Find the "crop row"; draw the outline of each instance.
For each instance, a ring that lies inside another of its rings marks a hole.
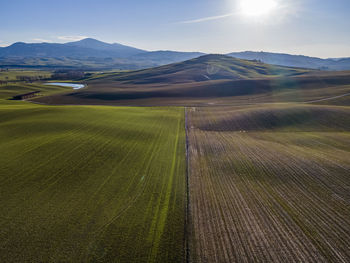
[[[287,129],[276,123],[277,128],[271,129],[263,123],[269,119],[259,120],[260,127],[255,123],[246,123],[255,118],[243,118],[235,117],[237,109],[213,108],[193,108],[189,110],[189,134],[190,174],[189,178],[190,196],[190,207],[192,227],[191,253],[193,262],[348,262],[350,258],[349,248],[350,238],[350,212],[349,207],[350,197],[349,193],[350,185],[350,141],[349,124],[345,119],[339,131],[332,127],[328,130],[323,126],[324,120],[318,126],[314,119],[311,123],[315,128],[310,131],[310,126],[291,122]],[[302,118],[299,110],[292,105],[290,109],[284,108],[285,116],[298,120]],[[333,109],[324,116],[335,116]],[[242,126],[255,128],[243,131]],[[260,117],[267,116],[261,113]],[[345,110],[341,108],[340,114]]]

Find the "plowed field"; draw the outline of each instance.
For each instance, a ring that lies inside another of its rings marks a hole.
[[[190,215],[192,239],[190,249],[193,262],[350,262],[350,179],[350,109],[346,107],[289,105],[280,105],[243,108],[188,108],[189,163]]]

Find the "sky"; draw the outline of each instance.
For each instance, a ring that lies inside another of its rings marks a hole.
[[[350,0],[174,0],[30,0],[0,0],[0,46],[7,46],[15,42],[49,42],[62,43],[90,37],[111,43],[120,43],[148,50],[162,50],[199,51],[207,53],[225,53],[249,50],[298,54],[325,58],[332,57],[350,57]]]

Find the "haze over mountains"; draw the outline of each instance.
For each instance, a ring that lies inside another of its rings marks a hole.
[[[48,58],[55,57],[53,58],[66,57],[77,58],[100,57],[121,57],[130,56],[141,53],[145,51],[130,47],[118,44],[109,44],[92,39],[85,39],[80,41],[74,42],[70,42],[65,44],[49,43],[33,43],[29,44],[21,42],[14,43],[13,45],[0,49],[0,57],[25,57]]]
[[[116,43],[111,44],[89,38],[78,41],[63,44],[53,43],[29,43],[18,42],[6,47],[0,48],[0,67],[21,67],[44,68],[71,68],[96,69],[139,69],[159,66],[191,59],[204,55],[204,53],[196,52],[154,51],[148,51]],[[234,52],[227,55],[241,59],[254,60],[258,60],[265,63],[284,66],[328,70],[350,70],[350,58],[332,59],[324,59],[304,56],[300,56],[285,54],[245,51],[247,52]]]

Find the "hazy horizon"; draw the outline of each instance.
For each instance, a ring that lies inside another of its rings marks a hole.
[[[194,0],[190,2],[183,0],[165,3],[159,0],[147,1],[136,0],[127,2],[119,1],[103,0],[98,2],[89,0],[85,1],[79,0],[72,3],[66,0],[55,3],[41,0],[26,1],[20,0],[2,3],[2,14],[0,21],[4,25],[0,30],[0,47],[8,46],[16,42],[36,43],[45,42],[63,43],[78,40],[89,37],[108,43],[118,43],[150,51],[159,50],[191,51],[222,54],[244,51],[249,51],[283,53],[324,58],[333,58],[350,57],[350,35],[347,30],[350,26],[350,20],[348,16],[350,9],[350,2],[346,0],[323,1],[309,0],[220,0],[215,2],[207,0]]]

